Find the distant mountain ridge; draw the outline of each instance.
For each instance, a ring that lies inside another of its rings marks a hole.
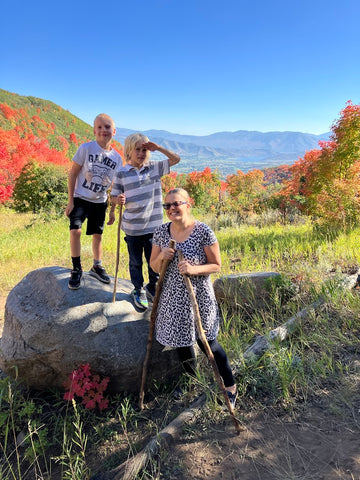
[[[319,140],[328,140],[330,133],[319,135],[297,132],[263,132],[241,130],[233,132],[219,132],[204,136],[184,135],[161,130],[147,130],[143,132],[152,140],[181,155],[182,161],[175,167],[178,173],[189,173],[196,170],[201,172],[206,166],[214,170],[218,170],[223,177],[240,170],[245,173],[253,168],[262,169],[292,164],[307,151],[318,147]],[[3,103],[3,110],[0,109],[0,127],[10,131],[17,125],[26,123],[28,128],[37,136],[45,136],[50,147],[59,151],[65,148],[67,157],[71,159],[79,143],[93,139],[93,127],[83,121],[66,110],[50,101],[30,96],[23,96],[0,89],[0,107]],[[135,130],[123,128],[118,128],[115,139],[123,144],[125,138]],[[154,153],[153,158],[161,158],[162,155]]]
[[[245,173],[254,168],[261,169],[293,163],[307,151],[317,148],[320,140],[328,140],[330,132],[319,135],[299,132],[264,132],[240,130],[235,132],[219,132],[204,136],[187,135],[177,134],[162,130],[147,130],[142,132],[155,142],[181,155],[182,161],[176,168],[177,173],[188,173],[195,170],[201,171],[208,166],[213,170],[217,168],[223,177],[240,169]],[[115,138],[123,144],[125,137],[134,132],[134,130],[118,128]],[[153,153],[154,158],[159,157]]]

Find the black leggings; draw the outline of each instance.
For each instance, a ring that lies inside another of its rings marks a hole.
[[[235,384],[234,378],[231,369],[231,367],[226,354],[224,350],[216,339],[208,341],[210,348],[212,352],[220,374],[223,379],[225,387],[229,387]],[[194,346],[188,346],[186,347],[177,347],[177,351],[180,359],[186,372],[187,373],[192,376],[195,376],[195,372],[196,364]],[[202,342],[198,338],[197,343],[202,352],[206,354],[206,352]]]

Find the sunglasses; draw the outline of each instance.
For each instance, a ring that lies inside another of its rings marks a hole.
[[[166,210],[168,210],[172,207],[170,206],[178,207],[185,204],[188,204],[188,202],[184,201],[174,201],[176,202],[168,203],[163,204],[163,208]]]

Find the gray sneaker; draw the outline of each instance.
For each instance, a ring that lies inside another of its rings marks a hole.
[[[100,265],[98,266],[94,266],[90,269],[89,274],[104,283],[109,284],[110,282],[110,278],[107,274],[105,268]]]
[[[133,300],[135,305],[139,308],[145,311],[148,307],[148,302],[145,290],[143,289],[135,289],[131,292],[131,296]]]

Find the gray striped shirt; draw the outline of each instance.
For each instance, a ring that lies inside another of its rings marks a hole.
[[[143,235],[154,232],[155,228],[163,223],[163,217],[161,177],[169,173],[170,169],[169,159],[157,161],[150,160],[139,170],[128,164],[122,167],[118,170],[114,179],[111,195],[116,196],[121,193],[125,193],[126,197],[125,209],[122,220],[122,228],[126,235],[135,236]]]

